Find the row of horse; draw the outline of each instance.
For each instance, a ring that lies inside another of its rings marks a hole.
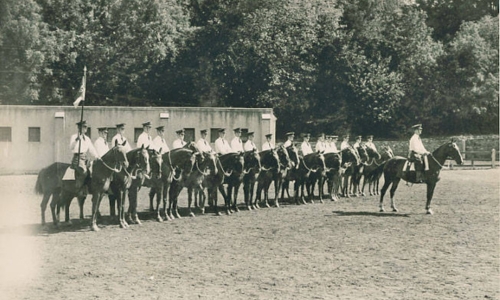
[[[369,183],[370,194],[376,193],[384,162],[394,155],[389,147],[384,147],[381,156],[376,150],[363,146],[356,148],[348,148],[338,153],[314,153],[301,157],[295,145],[286,148],[282,146],[261,152],[251,151],[240,153],[231,153],[219,156],[212,152],[199,152],[194,143],[190,143],[183,148],[173,150],[163,154],[153,149],[139,148],[125,153],[122,146],[117,144],[105,155],[93,164],[91,178],[86,178],[85,184],[79,184],[75,181],[61,180],[69,164],[55,163],[40,171],[34,190],[43,195],[41,206],[42,224],[45,224],[45,211],[49,200],[52,195],[51,210],[54,224],[58,226],[60,208],[65,208],[66,221],[69,222],[69,207],[72,199],[77,196],[80,207],[80,218],[83,218],[83,204],[88,193],[92,194],[92,230],[99,230],[97,224],[100,202],[105,194],[109,196],[111,216],[115,215],[117,210],[120,227],[127,227],[129,223],[140,224],[137,211],[138,192],[142,186],[150,186],[150,209],[155,212],[158,221],[180,217],[177,204],[179,195],[183,188],[188,189],[188,207],[190,215],[194,215],[191,208],[192,200],[200,199],[200,206],[203,214],[206,198],[216,213],[220,214],[217,202],[217,191],[221,194],[224,200],[224,207],[227,214],[239,210],[237,203],[239,188],[243,185],[245,207],[249,209],[259,208],[259,202],[263,202],[269,207],[269,187],[274,183],[274,204],[279,207],[279,190],[283,199],[285,191],[289,197],[289,183],[294,181],[294,192],[293,197],[297,203],[305,202],[304,187],[311,202],[315,185],[319,186],[319,199],[323,202],[323,184],[327,182],[328,192],[332,200],[336,200],[338,194],[348,197],[352,194],[360,191],[360,179],[364,175],[363,185]],[[128,215],[124,213],[125,198],[129,199]],[[163,210],[159,207],[163,202]]]
[[[199,199],[199,206],[204,214],[206,198],[217,214],[221,214],[217,201],[219,192],[223,197],[225,213],[230,214],[238,209],[238,191],[243,185],[244,205],[249,210],[259,208],[259,203],[270,204],[268,192],[270,187],[274,182],[274,205],[279,207],[279,202],[284,199],[285,194],[297,204],[314,201],[314,190],[317,185],[319,200],[323,202],[325,183],[331,200],[337,200],[339,196],[362,195],[366,184],[371,195],[378,194],[378,182],[384,170],[389,171],[396,167],[387,168],[387,161],[393,161],[398,167],[406,159],[394,156],[389,146],[382,147],[380,153],[375,149],[362,145],[356,148],[350,147],[336,153],[323,153],[317,152],[302,156],[294,145],[286,148],[282,146],[261,152],[251,151],[218,155],[212,152],[199,152],[194,143],[189,143],[184,147],[161,154],[156,150],[145,148],[139,148],[126,153],[121,145],[116,145],[101,158],[93,163],[91,177],[87,177],[83,186],[74,181],[61,180],[69,164],[55,163],[40,171],[34,190],[43,195],[41,206],[42,224],[45,224],[45,211],[51,195],[52,200],[50,205],[54,224],[58,226],[60,209],[65,207],[65,220],[70,222],[69,207],[72,199],[77,197],[80,205],[80,218],[83,219],[83,204],[88,193],[92,195],[92,212],[91,229],[98,231],[97,221],[100,203],[104,195],[108,194],[110,202],[110,212],[112,216],[117,213],[120,227],[126,228],[131,223],[141,224],[137,213],[138,193],[142,186],[150,187],[150,207],[158,221],[179,218],[178,205],[179,194],[185,187],[188,192],[188,206],[189,214],[194,216],[192,209],[193,200]],[[386,173],[386,181],[382,189],[381,208],[384,194],[390,184],[402,178]],[[439,159],[442,163],[451,155],[438,153]],[[127,214],[124,208],[127,197],[129,201],[129,208]],[[290,197],[289,187],[293,181],[293,195]],[[391,190],[391,202],[397,184]],[[393,173],[398,174],[396,168]]]

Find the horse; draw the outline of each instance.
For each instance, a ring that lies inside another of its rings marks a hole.
[[[454,140],[453,140],[442,145],[428,155],[428,166],[429,170],[424,172],[425,174],[423,182],[416,182],[416,177],[415,172],[404,172],[403,168],[407,162],[407,158],[397,156],[389,159],[385,165],[383,173],[385,181],[381,191],[379,208],[381,213],[384,211],[383,200],[385,194],[390,185],[392,185],[390,191],[391,203],[391,207],[394,213],[398,211],[395,204],[394,195],[399,183],[401,179],[411,183],[425,183],[427,186],[427,191],[426,214],[432,214],[431,203],[435,187],[440,178],[439,179],[439,174],[444,164],[447,159],[454,159],[458,165],[463,164],[463,159],[459,149]]]
[[[198,207],[198,203],[196,201],[196,196],[199,195],[200,199],[199,206],[202,214],[206,213],[205,212],[205,204],[206,196],[204,191],[206,182],[205,179],[208,175],[213,174],[217,174],[217,157],[215,152],[203,152],[201,155],[202,161],[196,160],[195,167],[193,171],[187,179],[185,185],[188,189],[188,208],[190,216],[195,216],[191,209],[191,205],[193,200],[193,192],[195,196],[195,206]]]
[[[244,157],[244,164],[247,170],[244,174],[243,179],[243,183],[244,199],[245,205],[248,210],[252,210],[253,201],[254,195],[255,184],[262,171],[269,171],[269,166],[262,168],[262,160],[266,158],[266,164],[267,166],[268,153],[273,153],[275,150],[269,150],[258,152],[255,149],[251,151],[246,151]],[[236,205],[236,195],[237,191],[235,191],[235,207]],[[265,154],[265,157],[261,156]]]
[[[338,196],[338,186],[340,182],[341,168],[342,160],[342,156],[340,152],[330,152],[324,154],[325,161],[325,165],[327,169],[326,174],[328,193],[332,201],[337,201],[338,199],[337,194]],[[320,188],[322,189],[322,185]]]
[[[61,193],[63,189],[67,191],[66,194],[68,198],[71,196],[71,198],[77,197],[80,205],[80,219],[84,219],[83,210],[83,204],[87,195],[87,185],[83,185],[80,189],[76,189],[75,180],[62,180],[63,177],[66,171],[70,166],[68,163],[56,162],[43,169],[39,172],[35,186],[35,193],[43,195],[42,201],[40,205],[41,209],[41,222],[44,226],[46,222],[45,217],[45,212],[49,201],[52,196],[52,200],[50,204],[54,226],[58,226],[58,223],[60,208],[66,207],[66,222],[70,223],[69,214],[69,203],[61,203]]]
[[[92,211],[91,228],[94,232],[100,230],[97,225],[97,217],[101,200],[104,195],[104,193],[108,191],[113,176],[121,172],[123,168],[127,168],[129,164],[125,150],[123,146],[115,143],[115,146],[112,148],[98,160],[94,161],[92,168],[92,177],[90,185],[90,191],[92,195]]]
[[[174,191],[170,192],[171,185],[173,181],[178,181],[183,179],[183,176],[188,176],[193,169],[197,153],[187,148],[178,148],[162,154],[161,180],[162,184],[151,188],[149,195],[150,201],[150,207],[153,207],[153,200],[156,194],[157,200],[155,211],[157,221],[162,222],[163,220],[160,210],[160,204],[163,200],[163,209],[167,220],[175,219],[175,217],[180,218],[177,208],[177,199],[171,199],[173,195],[176,198]],[[171,196],[170,198],[168,210],[166,209],[167,195]]]
[[[137,194],[144,181],[145,177],[149,177],[150,170],[149,155],[148,148],[143,147],[128,151],[126,155],[130,165],[126,168],[122,168],[121,172],[114,175],[109,187],[112,193],[108,195],[110,206],[110,215],[115,216],[115,201],[117,206],[118,216],[118,220],[121,228],[125,228],[129,227],[128,223],[125,219],[124,203],[128,194],[129,202],[129,212],[133,212],[129,219],[129,223],[135,223],[140,225],[141,223],[137,215]]]
[[[366,163],[369,159],[368,151],[366,146],[362,144],[359,145],[359,146],[355,148],[358,154],[360,159],[360,163],[355,165],[351,165],[352,171],[353,171],[351,177],[352,175],[351,186],[350,184],[351,191],[350,189],[351,194],[357,197],[362,195],[360,187],[361,180],[363,175],[364,167]]]
[[[362,161],[358,151],[353,147],[347,147],[340,152],[342,152],[343,160],[342,159],[345,169],[342,175],[343,182],[342,187],[342,195],[348,198],[352,195],[350,189],[352,186],[351,182],[353,177],[359,170],[358,166],[362,165]],[[346,149],[349,152],[348,157],[351,159],[344,159],[344,154],[347,154]],[[352,160],[352,155],[353,153],[356,159]]]
[[[298,169],[295,169],[294,176],[295,181],[294,186],[294,198],[297,204],[299,204],[299,197],[303,204],[306,204],[304,193],[304,186],[306,187],[309,199],[311,203],[314,203],[313,197],[313,193],[311,189],[315,187],[311,184],[307,184],[310,177],[312,173],[321,173],[325,172],[326,168],[323,154],[319,152],[315,152],[306,155],[300,158],[299,167]],[[322,192],[320,188],[320,199],[322,199]],[[300,190],[300,197],[299,194],[299,188]]]
[[[377,160],[374,156],[369,163],[365,164],[365,167],[363,173],[364,178],[362,188],[362,194],[364,195],[365,186],[368,182],[368,191],[370,196],[375,195],[379,195],[379,180],[383,172],[384,165],[390,158],[394,157],[392,150],[389,146],[381,146],[381,152],[380,156]]]
[[[244,190],[245,197],[247,197],[251,200],[253,197],[254,186],[256,181],[256,177],[261,169],[260,157],[258,152],[254,149],[255,150],[246,151],[242,153],[244,161],[244,168],[242,172],[234,172],[229,176],[225,177],[224,183],[227,183],[227,195],[231,204],[232,208],[235,212],[239,212],[239,209],[237,205],[237,198],[240,186],[243,182],[246,176],[247,183],[246,190]]]
[[[268,199],[268,192],[271,182],[274,182],[275,194],[275,207],[279,207],[279,193],[283,180],[291,166],[290,158],[286,149],[282,146],[279,146],[275,149],[267,150],[260,152],[262,169],[257,179],[258,182],[255,200],[251,207],[256,208],[260,208],[259,204],[262,192],[264,192],[264,199],[266,207],[270,207]]]
[[[225,183],[229,185],[233,184],[233,181],[237,180],[241,180],[244,170],[244,157],[243,153],[233,153],[233,152],[218,156],[217,165],[217,173],[206,176],[206,183],[209,200],[209,203],[213,203],[216,215],[221,215],[218,209],[217,200],[217,189],[224,198],[226,214],[232,214],[230,194],[226,193],[223,184]]]
[[[300,161],[300,157],[298,152],[298,148],[293,145],[289,145],[286,149],[288,155],[290,159],[290,168],[285,177],[283,180],[281,190],[281,198],[283,201],[285,190],[289,199],[290,198],[289,189],[289,185],[290,181],[294,181],[296,177],[297,171],[299,169]]]

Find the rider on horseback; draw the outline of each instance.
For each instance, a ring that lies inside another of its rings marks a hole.
[[[266,137],[266,141],[262,146],[262,151],[273,149],[274,149],[274,145],[271,142],[272,136],[271,132],[270,134],[266,134],[265,137]]]
[[[416,174],[416,181],[421,183],[424,179],[423,174],[421,170],[421,164],[424,163],[424,170],[427,171],[429,170],[427,155],[431,153],[426,150],[421,140],[420,135],[422,132],[422,124],[417,124],[412,127],[414,133],[409,142],[409,161],[415,162],[416,166],[415,168]]]
[[[87,172],[89,161],[87,158],[87,153],[89,153],[92,157],[96,158],[100,158],[100,157],[93,145],[91,139],[85,134],[87,130],[88,126],[85,120],[76,123],[78,126],[78,133],[72,135],[70,139],[70,149],[73,155],[71,166],[75,171],[76,186],[77,190],[83,185],[85,177],[87,176]]]

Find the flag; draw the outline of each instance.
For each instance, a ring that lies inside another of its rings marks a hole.
[[[81,86],[78,92],[76,100],[73,103],[74,107],[76,108],[79,106],[80,102],[85,100],[86,84],[86,67],[84,70],[84,77],[83,75]]]

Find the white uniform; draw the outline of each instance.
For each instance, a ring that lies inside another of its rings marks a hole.
[[[267,140],[262,146],[262,151],[271,150],[269,149],[274,149],[274,145],[270,142],[267,142]]]
[[[409,150],[410,152],[413,151],[418,154],[422,154],[421,155],[428,153],[428,152],[425,148],[421,140],[419,135],[415,134],[414,134],[410,140],[409,145]]]
[[[248,140],[247,141],[244,145],[244,150],[247,151],[257,150],[258,151],[257,147],[256,147],[255,143],[252,142],[254,141]]]
[[[160,151],[161,148],[161,154],[168,152],[170,150],[164,138],[160,136],[156,136],[153,140],[153,146],[156,151]]]
[[[343,150],[350,147],[349,143],[347,141],[343,141],[341,144],[341,150]]]
[[[370,148],[374,150],[377,150],[376,147],[373,142],[367,142],[369,141],[365,142],[365,145]]]
[[[326,150],[326,143],[321,141],[318,141],[315,146],[315,150],[318,152],[321,152]]]
[[[287,140],[284,144],[283,146],[286,148],[294,144],[293,143],[291,140]]]
[[[97,152],[89,137],[85,135],[73,134],[70,139],[70,145],[69,147],[73,154],[77,154],[80,153],[84,154],[89,153],[92,157],[96,158],[100,158],[100,156]],[[79,143],[78,139],[76,138],[80,137],[81,143]]]
[[[225,154],[233,152],[232,148],[230,147],[228,142],[224,139],[219,137],[215,142],[215,149],[216,153],[221,154]]]
[[[309,142],[304,141],[301,145],[301,147],[302,155],[305,156],[308,154],[313,153],[313,151]]]
[[[336,143],[332,141],[330,144],[331,153],[332,152],[336,153],[339,152],[337,148]]]
[[[96,139],[94,143],[94,146],[99,157],[101,157],[110,150],[106,140],[102,137],[100,137]]]
[[[143,145],[145,149],[146,148],[148,147],[152,148],[152,140],[151,136],[147,133],[146,132],[142,132],[139,136],[137,142],[137,148],[141,148]]]
[[[201,152],[211,152],[212,150],[212,149],[209,142],[205,139],[201,138],[197,141],[196,145]]]
[[[118,133],[118,134],[115,135],[112,140],[111,145],[113,148],[115,145],[116,141],[121,145],[125,142],[124,148],[125,152],[128,152],[132,150],[130,143],[127,140],[124,136]]]
[[[243,152],[243,144],[240,138],[238,137],[234,137],[231,142],[231,148],[233,152]]]
[[[173,145],[173,149],[176,149],[184,147],[185,144],[186,146],[186,142],[183,140],[179,138],[175,140],[174,139]]]

